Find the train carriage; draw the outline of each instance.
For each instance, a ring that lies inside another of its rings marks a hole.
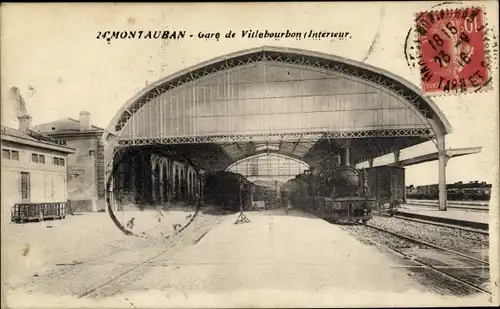
[[[403,167],[393,166],[376,166],[378,167],[367,168],[366,170],[368,186],[369,190],[376,199],[376,210],[379,214],[392,216],[395,212],[396,207],[404,203],[406,199],[405,176],[405,170]]]
[[[464,201],[465,200],[489,200],[491,196],[491,184],[485,183],[487,182],[471,181],[467,183],[459,182],[451,184],[447,184],[447,199],[452,200]],[[424,185],[415,187],[411,186],[406,188],[407,196],[408,198],[433,200],[438,199],[439,192],[437,183],[432,185]]]
[[[215,172],[206,174],[205,178],[204,197],[204,203],[221,206],[225,209],[230,210],[240,210],[240,203],[244,204],[242,209],[247,210],[251,208],[251,191],[252,183],[240,174],[222,171],[223,172]]]

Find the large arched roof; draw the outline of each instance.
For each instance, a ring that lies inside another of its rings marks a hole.
[[[282,134],[253,134],[251,138],[256,138],[260,141],[274,141],[275,146],[283,147],[285,151],[276,151],[268,147],[267,151],[278,152],[292,157],[303,158],[318,141],[318,135],[332,139],[341,138],[376,137],[392,137],[406,139],[415,138],[415,142],[407,142],[400,144],[406,147],[422,141],[419,137],[428,138],[437,135],[444,135],[452,131],[451,125],[443,114],[432,100],[422,95],[421,91],[412,84],[404,79],[382,69],[341,57],[305,50],[280,47],[263,47],[245,50],[216,58],[186,69],[169,76],[147,86],[124,104],[112,119],[103,136],[105,143],[110,135],[116,138],[121,145],[138,145],[200,143],[217,143],[222,145],[231,163],[253,155],[258,151],[254,140],[249,140],[246,134],[241,135],[235,134],[231,136],[214,134],[201,136],[191,135],[165,136],[140,136],[126,126],[133,127],[128,123],[135,117],[151,102],[158,103],[157,99],[188,84],[219,73],[255,63],[270,63],[285,64],[291,66],[308,67],[322,72],[338,74],[392,94],[407,105],[428,123],[423,127],[413,128],[392,128],[388,130],[342,130],[334,132],[317,131],[295,133],[286,137]],[[380,155],[395,147],[390,146],[382,151],[378,151],[376,155]],[[149,118],[154,113],[150,111]]]
[[[452,127],[444,115],[431,99],[423,96],[420,90],[410,82],[383,69],[338,56],[300,49],[280,47],[263,46],[258,48],[244,50],[215,58],[185,69],[152,83],[144,88],[126,102],[115,115],[108,126],[106,131],[116,133],[116,127],[121,125],[132,115],[132,111],[152,100],[155,97],[165,92],[188,82],[219,70],[225,67],[229,68],[247,63],[245,59],[257,58],[255,60],[281,61],[291,63],[302,63],[323,68],[329,70],[336,70],[373,81],[385,83],[396,92],[407,94],[415,104],[425,110],[431,111],[437,115],[437,121],[444,129],[443,134],[451,133]]]

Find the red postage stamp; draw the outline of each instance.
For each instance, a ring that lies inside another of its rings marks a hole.
[[[426,12],[418,14],[416,20],[420,57],[420,64],[422,91],[429,95],[436,95],[450,93],[457,93],[476,92],[486,87],[491,81],[488,59],[486,56],[485,41],[487,37],[485,33],[484,14],[483,9],[478,7]]]

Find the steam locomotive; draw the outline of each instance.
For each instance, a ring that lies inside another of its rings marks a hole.
[[[283,189],[290,192],[290,201],[295,206],[302,207],[306,210],[329,222],[335,223],[340,222],[358,222],[364,224],[372,218],[372,210],[376,203],[376,198],[369,193],[366,173],[363,171],[345,164],[341,165],[339,156],[338,155],[333,166],[327,166],[320,169],[311,169],[305,171],[286,183]]]

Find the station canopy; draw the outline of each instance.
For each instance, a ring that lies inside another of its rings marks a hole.
[[[439,153],[437,152],[430,153],[410,158],[393,163],[388,164],[394,166],[408,166],[425,163],[439,160]],[[463,156],[468,155],[480,153],[482,151],[482,147],[465,147],[467,148],[462,148],[448,149],[444,152],[448,160],[449,159]]]
[[[273,47],[262,47],[255,49],[247,50],[214,59],[177,73],[150,85],[128,101],[117,113],[104,134],[104,140],[108,148],[141,147],[166,153],[182,153],[200,168],[207,170],[224,170],[236,162],[263,153],[274,153],[298,159],[314,167],[342,147],[350,147],[351,163],[355,164],[433,139],[438,135],[444,135],[452,131],[448,121],[432,101],[422,96],[418,88],[403,79],[383,70],[340,57],[303,50]]]

